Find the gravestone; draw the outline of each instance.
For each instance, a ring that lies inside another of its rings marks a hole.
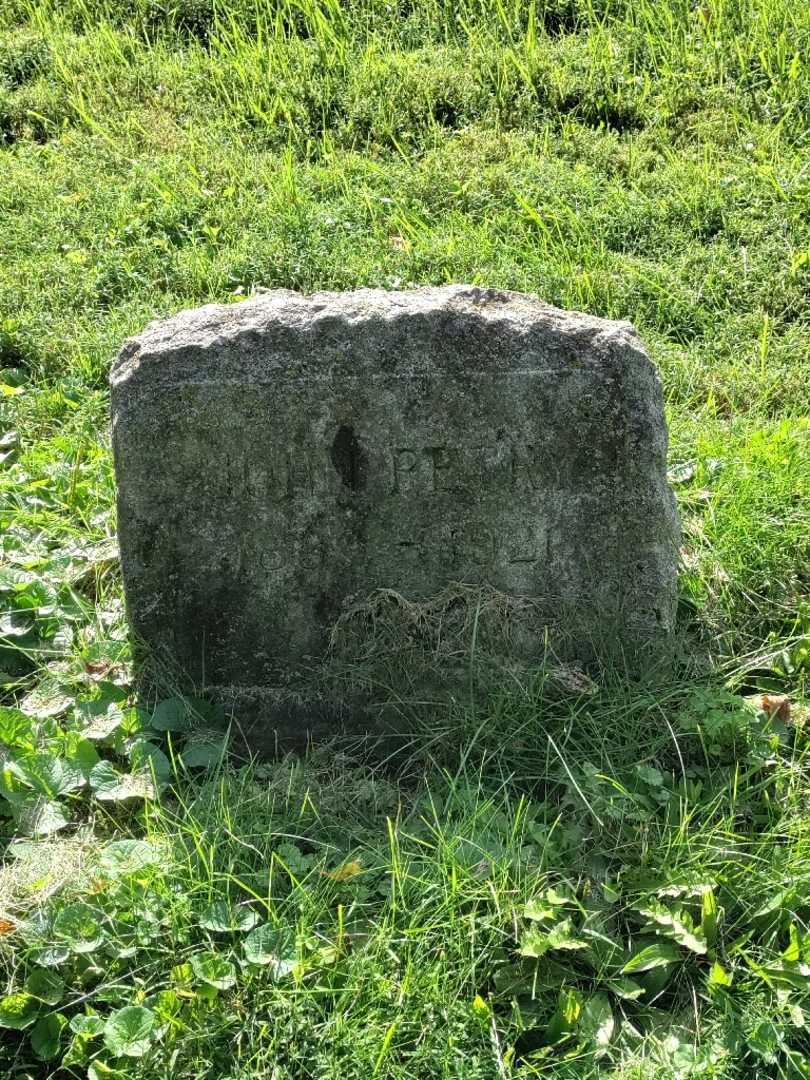
[[[631,325],[558,310],[530,296],[462,285],[397,292],[364,289],[346,293],[267,292],[235,305],[208,305],[153,324],[125,343],[112,372],[112,413],[121,559],[130,622],[138,638],[189,676],[229,700],[283,700],[285,687],[294,687],[304,711],[269,710],[267,725],[307,726],[305,681],[325,658],[336,623],[373,596],[426,604],[455,582],[468,591],[526,600],[534,621],[518,647],[540,655],[549,639],[568,657],[588,659],[606,645],[633,652],[666,634],[673,625],[678,525],[665,473],[667,441],[659,379]]]

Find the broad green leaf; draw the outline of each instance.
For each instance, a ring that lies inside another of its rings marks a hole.
[[[518,949],[519,955],[531,958],[539,958],[546,954],[550,948],[548,941],[548,936],[545,931],[535,926],[531,926],[525,930],[521,937]]]
[[[647,930],[652,930],[674,941],[698,955],[704,955],[707,951],[707,944],[701,928],[695,928],[688,912],[681,910],[670,911],[661,904],[648,907],[641,907],[637,909],[641,915],[649,920]]]
[[[656,894],[660,899],[671,898],[701,898],[707,892],[711,892],[714,888],[715,883],[711,881],[692,880],[690,881],[672,882],[656,890]]]
[[[519,951],[520,955],[531,957],[539,957],[548,951],[557,950],[574,951],[586,949],[590,946],[588,942],[577,936],[571,918],[565,918],[546,931],[534,926],[528,928],[521,940]]]
[[[32,573],[15,566],[10,566],[0,567],[0,593],[5,592],[13,594],[27,588],[33,579]],[[13,561],[20,562],[19,557]],[[2,372],[0,372],[0,378],[2,378]]]
[[[0,614],[0,638],[18,638],[26,635],[34,628],[35,622],[34,617],[26,611],[13,610]]]
[[[54,967],[59,966],[65,962],[70,956],[70,951],[68,947],[61,945],[57,946],[53,945],[49,945],[34,951],[32,958],[33,962],[43,967]]]
[[[61,684],[45,677],[18,703],[21,711],[30,717],[40,720],[61,715],[74,705],[76,699]]]
[[[651,766],[641,765],[636,766],[636,772],[639,778],[645,783],[653,787],[661,787],[664,782],[664,775],[656,768]]]
[[[64,753],[65,759],[75,768],[79,770],[85,779],[89,778],[90,773],[100,760],[98,752],[93,742],[77,732],[72,731],[67,733],[65,738]]]
[[[100,1058],[95,1058],[88,1066],[87,1074],[88,1080],[130,1080],[131,1073],[122,1071],[111,1066]]]
[[[190,963],[186,962],[175,966],[171,969],[171,980],[182,990],[188,990],[193,986],[194,971]]]
[[[221,728],[225,724],[226,714],[223,705],[201,697],[192,696],[186,699],[186,705],[195,719],[212,728]]]
[[[722,966],[717,960],[712,965],[708,981],[710,986],[732,986],[732,976]]]
[[[279,929],[270,923],[257,927],[248,934],[244,941],[245,958],[250,963],[270,967],[273,978],[280,978],[296,970],[298,963],[297,951],[294,939],[288,931]]]
[[[25,836],[38,837],[49,836],[69,824],[69,819],[62,804],[44,797],[33,794],[23,802],[16,802],[13,807],[13,811],[20,833]]]
[[[692,1043],[680,1038],[676,1034],[671,1034],[662,1041],[662,1048],[673,1071],[672,1075],[679,1078],[706,1075],[703,1070],[696,1074],[695,1067],[700,1060],[698,1048]]]
[[[296,877],[302,877],[308,873],[314,861],[314,857],[310,854],[303,852],[299,846],[289,841],[280,843],[273,854],[273,858],[278,860],[290,874]]]
[[[33,749],[36,741],[34,722],[30,716],[15,708],[0,706],[0,746],[19,749]]]
[[[801,941],[798,929],[795,923],[791,923],[789,927],[789,944],[781,954],[783,959],[790,963],[796,963],[801,961],[802,955]]]
[[[553,906],[563,906],[574,902],[574,896],[570,889],[566,886],[553,887],[547,888],[544,895],[547,903]]]
[[[30,373],[23,368],[10,366],[0,369],[0,383],[6,386],[16,388],[24,387],[30,378]]]
[[[643,1001],[650,1002],[658,997],[672,980],[675,969],[675,965],[663,965],[646,971],[636,973],[634,977],[644,988],[645,993]]]
[[[161,855],[158,847],[146,840],[132,839],[125,839],[107,843],[102,850],[99,859],[99,867],[108,876],[115,877],[136,872],[141,870],[148,866],[159,862]]]
[[[142,773],[155,780],[158,784],[162,784],[172,776],[172,767],[170,761],[160,748],[145,739],[135,739],[129,748],[129,757],[133,773]]]
[[[61,910],[54,921],[53,927],[54,935],[67,943],[73,953],[81,954],[91,952],[97,948],[105,938],[98,911],[86,903],[78,902]]]
[[[0,1028],[9,1028],[15,1030],[22,1030],[32,1025],[35,1021],[39,1012],[41,1003],[30,993],[18,992],[0,999]]]
[[[643,972],[676,963],[682,959],[682,955],[676,945],[668,941],[660,941],[648,945],[638,950],[622,968],[622,974],[631,974],[635,972]]]
[[[549,1044],[555,1044],[568,1035],[576,1028],[584,1005],[584,996],[581,991],[571,988],[563,988],[560,992],[557,1006],[545,1030],[545,1041]]]
[[[149,717],[148,711],[143,708],[137,707],[128,708],[125,712],[121,732],[127,736],[131,737],[135,736],[147,738],[150,732]]]
[[[108,681],[103,677],[110,673],[110,669],[121,665],[125,666],[130,658],[131,648],[128,642],[115,637],[101,637],[90,643],[84,652],[85,665],[93,677],[101,682]],[[117,548],[113,544],[105,550],[99,551],[101,563],[114,561],[117,556]],[[127,670],[114,670],[111,677],[117,686],[126,682]]]
[[[589,943],[578,936],[571,919],[566,918],[551,928],[548,932],[548,938],[551,949],[568,950],[581,950],[589,948]]]
[[[89,779],[90,785],[94,792],[100,791],[114,790],[119,786],[122,775],[110,762],[101,760],[94,768],[91,772]]]
[[[605,902],[610,905],[617,903],[621,899],[621,895],[618,889],[612,884],[606,881],[601,884],[602,895]]]
[[[50,1005],[56,1005],[62,1000],[64,989],[64,980],[52,970],[35,969],[28,977],[25,982],[25,990],[40,1001]]]
[[[191,964],[195,975],[202,982],[217,989],[228,989],[236,983],[236,970],[233,964],[224,957],[214,952],[208,952],[196,954],[191,957]]]
[[[641,986],[635,981],[629,978],[623,977],[618,977],[608,982],[608,989],[621,999],[626,1000],[636,1000],[642,996],[645,992],[645,988]]]
[[[129,692],[127,688],[114,680],[105,679],[97,683],[96,689],[97,695],[90,704],[94,704],[102,708],[110,704],[117,704],[124,710],[129,696]]]
[[[208,768],[216,765],[222,760],[228,742],[222,737],[214,740],[208,739],[196,738],[191,742],[187,743],[180,756],[183,764],[188,768]]]
[[[192,723],[191,713],[184,699],[179,697],[173,697],[158,703],[152,715],[150,722],[152,727],[161,731],[187,731]]]
[[[0,746],[0,794],[13,806],[29,804],[33,801],[37,801],[39,797],[34,794],[28,786],[21,781],[10,766],[13,756],[11,752]]]
[[[216,901],[205,909],[200,920],[200,924],[203,928],[217,932],[246,932],[252,930],[260,920],[257,913],[247,906],[233,906],[226,901]]]
[[[184,995],[172,988],[160,991],[152,1000],[152,1004],[159,1023],[179,1021],[184,1010]]]
[[[543,952],[547,953],[554,949],[562,949],[566,951],[576,951],[590,947],[588,942],[584,941],[578,934],[570,919],[562,919],[548,930],[543,931],[535,927],[530,927],[527,933],[534,931],[535,935],[528,944],[532,948],[540,948],[540,937],[544,937],[544,948],[538,953],[524,951],[524,941],[519,952],[523,956],[542,956]]]
[[[547,903],[537,899],[532,899],[525,904],[523,913],[524,917],[530,920],[540,922],[550,920],[555,918],[556,914],[555,908]]]
[[[62,1055],[60,1065],[62,1069],[72,1076],[79,1077],[83,1075],[89,1076],[89,1069],[85,1074],[83,1070],[88,1067],[88,1063],[93,1051],[90,1039],[80,1034],[71,1033],[70,1040]]]
[[[124,720],[124,713],[120,702],[106,700],[102,699],[89,702],[82,702],[76,709],[76,714],[82,721],[81,733],[85,738],[95,741],[103,741],[109,738],[119,729]]]
[[[31,1031],[30,1036],[31,1047],[35,1057],[42,1061],[49,1061],[59,1057],[62,1035],[67,1025],[67,1019],[62,1013],[51,1013],[38,1019]]]
[[[596,1048],[597,1056],[603,1056],[611,1040],[615,1029],[615,1020],[607,993],[599,992],[590,997],[583,1006],[578,1025],[578,1033]]]
[[[85,780],[80,770],[63,759],[44,752],[32,752],[18,755],[12,758],[7,766],[21,782],[38,794],[48,799],[53,799],[83,786]]]
[[[70,1021],[70,1028],[74,1033],[79,1034],[88,1039],[95,1038],[103,1033],[105,1022],[103,1018],[96,1014],[79,1014],[72,1017]]]
[[[114,1056],[143,1057],[149,1050],[154,1037],[155,1017],[152,1011],[142,1006],[126,1006],[112,1013],[104,1025],[104,1044]]]
[[[102,761],[90,772],[90,785],[97,799],[101,801],[125,801],[131,799],[151,799],[156,797],[156,791],[152,778],[143,773],[135,774],[120,774],[109,762]]]

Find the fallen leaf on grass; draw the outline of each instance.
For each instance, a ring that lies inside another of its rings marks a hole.
[[[104,660],[89,660],[84,663],[85,672],[94,678],[101,678],[109,672],[111,666],[109,662]]]
[[[772,718],[786,722],[790,722],[791,712],[791,700],[785,695],[770,695],[766,694],[762,696],[761,705],[762,709]]]
[[[341,881],[349,879],[363,873],[364,869],[358,861],[351,861],[332,871],[322,871],[323,875],[335,881]]]

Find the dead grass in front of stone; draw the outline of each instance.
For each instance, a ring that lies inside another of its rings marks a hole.
[[[439,699],[466,698],[492,686],[526,686],[540,675],[553,689],[572,694],[589,693],[594,685],[584,657],[570,653],[568,636],[561,627],[588,623],[592,629],[593,655],[610,655],[604,646],[609,637],[597,618],[582,610],[568,612],[558,600],[504,594],[491,586],[454,582],[428,598],[412,600],[391,589],[380,589],[351,604],[333,626],[322,673],[312,675],[318,683],[361,691],[389,689],[399,705],[421,702],[431,694]]]
[[[10,856],[0,866],[0,917],[16,921],[27,917],[64,890],[82,890],[90,876],[90,868],[97,855],[99,843],[88,830],[71,837],[55,837],[27,842],[19,842],[10,849]]]

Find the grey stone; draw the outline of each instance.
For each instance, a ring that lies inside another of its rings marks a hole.
[[[336,626],[350,626],[352,647],[364,656],[382,596],[401,612],[444,596],[458,608],[457,582],[468,604],[479,588],[512,604],[511,635],[499,650],[538,658],[550,640],[563,656],[586,660],[611,647],[635,653],[673,628],[678,523],[666,476],[667,438],[659,379],[632,326],[556,309],[528,295],[458,285],[398,292],[362,289],[347,293],[267,292],[239,304],[206,306],[154,323],[124,345],[112,372],[112,414],[122,568],[131,626],[144,642],[201,684],[236,702],[249,699],[307,701],[306,681],[326,663]],[[306,712],[280,707],[264,716],[269,727],[307,724]]]

